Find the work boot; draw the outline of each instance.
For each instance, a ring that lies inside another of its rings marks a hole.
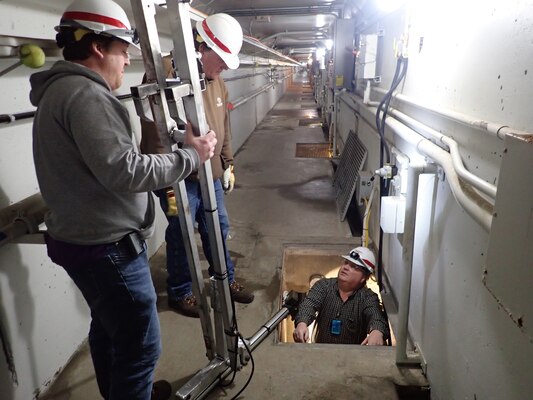
[[[230,284],[230,293],[233,301],[240,303],[247,304],[251,303],[254,299],[254,294],[250,291],[246,289],[240,284],[235,281]]]
[[[167,400],[170,398],[172,390],[171,386],[169,382],[165,380],[160,380],[153,383],[153,385],[151,395],[151,400]]]
[[[169,297],[168,300],[168,306],[172,309],[185,316],[195,318],[199,318],[199,310],[196,297],[192,294],[185,297],[176,300]]]

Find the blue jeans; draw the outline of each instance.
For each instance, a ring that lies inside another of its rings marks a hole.
[[[92,319],[89,334],[89,344],[97,381],[101,395],[107,400],[150,400],[154,370],[161,351],[160,326],[156,306],[156,295],[150,272],[146,251],[134,256],[124,249],[114,245],[79,246],[57,241],[47,237],[48,253],[51,259],[63,267],[80,290],[89,305]]]
[[[178,216],[167,216],[168,224],[165,236],[166,241],[167,267],[168,274],[167,283],[167,290],[169,298],[176,300],[192,294],[192,282],[180,224]],[[200,234],[204,254],[209,264],[209,274],[213,277],[213,261],[208,234],[208,228],[204,210],[199,181],[190,179],[185,181],[191,216],[198,224],[198,230]],[[228,214],[224,202],[224,192],[220,180],[215,180],[214,185],[217,208],[225,255],[229,283],[234,282],[234,266],[225,242],[230,228]],[[153,192],[159,197],[162,209],[166,213],[168,205],[164,189]]]

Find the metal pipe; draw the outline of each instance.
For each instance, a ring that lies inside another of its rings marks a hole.
[[[40,193],[37,193],[19,202],[0,210],[0,247],[8,243],[16,241],[22,237],[29,234],[37,234],[39,231],[39,225],[44,222],[44,216],[48,210]],[[30,243],[43,243],[43,239],[40,234],[37,239],[27,241]]]
[[[269,40],[274,39],[280,36],[293,35],[314,35],[321,34],[319,35],[324,35],[326,34],[318,29],[317,30],[305,31],[291,31],[279,32],[263,38],[260,41],[265,42]]]
[[[473,127],[483,132],[486,132],[503,140],[505,136],[510,134],[521,135],[533,135],[532,133],[524,131],[517,130],[504,125],[488,121],[481,120],[475,117],[449,110],[432,107],[428,106],[409,97],[401,94],[393,94],[393,98],[403,102],[434,113],[451,120],[470,127]],[[380,93],[385,94],[386,90],[374,87],[373,90]]]
[[[416,142],[415,136],[419,136],[416,132],[402,124],[393,118],[387,118],[386,123],[394,132],[404,139],[415,145],[419,152],[430,157],[441,166],[446,174],[447,180],[453,195],[456,200],[468,214],[489,233],[492,221],[492,204],[481,198],[475,198],[475,193],[468,188],[467,184],[462,185],[455,170],[450,154],[448,153],[425,138]],[[465,194],[468,190],[469,195]]]
[[[302,15],[313,14],[331,14],[337,18],[342,10],[342,6],[334,5],[312,5],[308,6],[282,7],[235,9],[228,9],[221,11],[236,17],[271,15],[293,15],[297,14]]]
[[[289,308],[284,307],[278,311],[278,312],[247,340],[248,346],[252,352],[271,332],[275,330],[278,325],[289,315]]]
[[[35,114],[35,111],[29,111],[31,112],[26,112],[11,114],[1,114],[0,117],[0,123],[10,123],[24,119],[26,119],[33,118]]]
[[[456,200],[467,213],[489,233],[492,220],[492,205],[482,198],[473,190],[471,190],[467,184],[461,185],[454,167],[450,154],[416,132],[395,119],[391,117],[386,119],[386,125],[406,141],[415,146],[419,152],[432,158],[443,168],[447,175],[449,185]],[[364,113],[375,115],[375,111],[373,111],[364,103],[362,99],[356,98],[354,100],[359,109],[352,104],[348,103],[344,96],[339,97],[349,108],[358,113],[373,127],[375,119]]]
[[[497,191],[496,186],[489,183],[470,172],[464,166],[457,142],[451,138],[433,129],[393,108],[389,108],[389,114],[393,116],[406,125],[412,128],[425,137],[429,136],[434,138],[439,142],[448,147],[453,162],[454,168],[462,179],[489,196],[493,199],[495,199]],[[368,105],[377,106],[378,102],[368,102]]]
[[[231,111],[257,96],[262,93],[275,86],[276,85],[275,81],[274,83],[270,83],[266,85],[247,95],[240,97],[235,100],[230,102],[232,105]]]

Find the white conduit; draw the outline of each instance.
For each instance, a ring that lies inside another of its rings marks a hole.
[[[418,132],[432,137],[444,144],[448,146],[455,170],[462,179],[489,196],[493,199],[495,199],[497,190],[495,185],[489,183],[468,171],[463,164],[459,150],[459,147],[456,141],[449,137],[444,135],[412,118],[403,113],[391,108],[388,113]],[[369,105],[376,106],[380,103],[370,102]]]
[[[484,228],[489,233],[492,221],[492,216],[491,212],[485,204],[481,202],[477,203],[473,199],[466,195],[465,190],[460,182],[452,160],[450,154],[405,125],[391,117],[386,119],[386,125],[390,127],[395,133],[408,142],[416,147],[419,152],[430,157],[442,167],[446,173],[449,185],[456,200],[470,216]],[[369,109],[369,107],[363,103],[363,99],[355,98],[355,102],[361,107]],[[375,116],[375,111],[371,113]]]
[[[443,168],[447,176],[448,183],[456,200],[471,217],[476,221],[489,233],[492,221],[492,216],[491,212],[483,207],[468,196],[460,183],[458,175],[454,167],[450,154],[425,138],[418,141],[413,139],[414,135],[419,136],[416,132],[392,118],[388,118],[385,123],[397,134],[404,139],[412,144],[416,145],[417,150],[423,154],[427,155]]]
[[[401,94],[393,94],[393,98],[425,110],[442,116],[449,119],[480,130],[486,132],[503,140],[505,136],[510,134],[521,135],[533,135],[533,133],[517,130],[507,126],[488,121],[481,120],[472,116],[445,109],[440,109],[428,106],[409,97]],[[382,94],[386,94],[388,90],[374,87],[371,89]]]

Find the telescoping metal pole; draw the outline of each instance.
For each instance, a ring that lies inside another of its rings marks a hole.
[[[156,124],[162,143],[166,145],[170,153],[177,145],[173,138],[177,132],[177,123],[170,116],[165,90],[169,88],[164,70],[158,31],[155,20],[156,8],[153,0],[132,0],[131,5],[141,46],[146,75],[145,84],[133,87],[131,89],[137,112],[141,118]],[[206,300],[207,296],[205,286],[203,282],[198,252],[194,234],[194,227],[191,215],[184,180],[173,185],[174,192],[177,196],[178,213],[188,261],[193,283],[193,291],[199,302],[199,311],[206,348],[206,354],[209,359],[215,358],[215,342],[210,315],[210,307]],[[183,95],[189,95],[193,90],[190,83],[180,84],[180,90]],[[195,131],[203,134],[208,133],[206,129],[195,125]],[[210,164],[206,163],[205,168],[210,168]]]

